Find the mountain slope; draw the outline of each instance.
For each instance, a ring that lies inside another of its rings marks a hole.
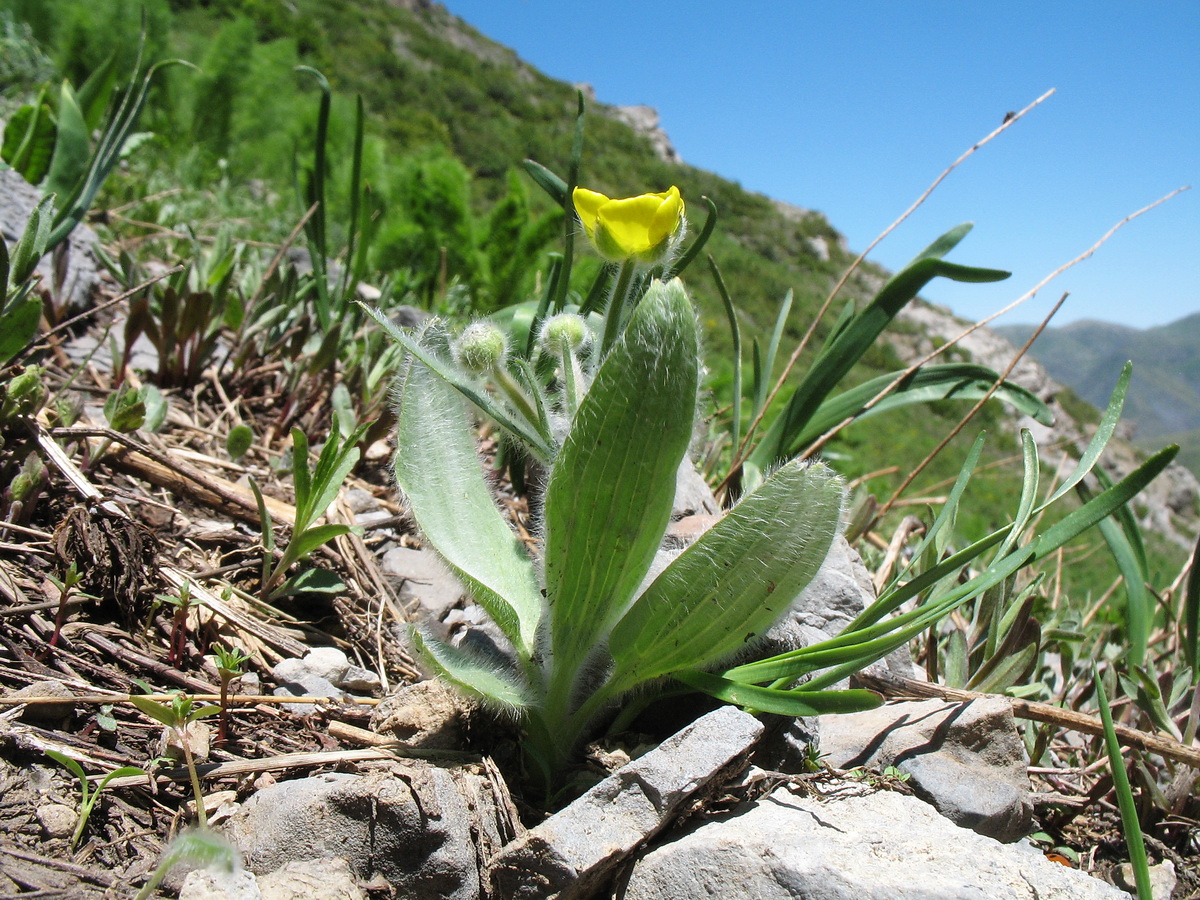
[[[1099,407],[1105,403],[1112,375],[1129,359],[1134,362],[1134,374],[1126,401],[1125,420],[1135,426],[1138,439],[1147,440],[1200,429],[1200,312],[1166,325],[1143,330],[1096,321],[1079,321],[1060,328],[1046,329],[1031,350],[1054,379],[1074,389],[1081,397]],[[994,329],[1019,345],[1034,331],[1032,326],[1013,325]]]

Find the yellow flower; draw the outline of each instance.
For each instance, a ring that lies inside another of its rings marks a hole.
[[[683,231],[684,204],[677,187],[672,186],[667,192],[649,193],[626,199],[611,199],[600,193],[577,187],[573,193],[574,205],[588,238],[604,257],[617,261],[632,259],[649,263],[660,261]]]

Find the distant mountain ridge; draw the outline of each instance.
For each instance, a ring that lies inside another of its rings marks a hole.
[[[1142,330],[1126,326],[1091,320],[1081,320],[1062,327],[1046,329],[1030,351],[1055,380],[1070,387],[1085,400],[1101,408],[1106,404],[1116,374],[1128,359],[1133,361],[1134,371],[1125,404],[1123,420],[1134,425],[1138,441],[1175,436],[1200,429],[1200,312],[1165,325]],[[994,330],[1020,347],[1034,331],[1033,325],[992,326]]]

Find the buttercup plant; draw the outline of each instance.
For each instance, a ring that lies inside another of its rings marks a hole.
[[[671,515],[677,471],[686,454],[695,421],[700,369],[696,320],[681,281],[653,282],[593,378],[559,445],[551,448],[544,507],[542,558],[531,559],[497,508],[482,473],[456,385],[439,376],[447,364],[427,347],[412,356],[399,382],[396,478],[424,535],[496,623],[511,646],[511,662],[445,644],[423,629],[413,631],[414,645],[431,670],[465,692],[515,717],[523,730],[526,759],[550,789],[576,749],[631,692],[666,678],[686,679],[737,654],[772,624],[820,567],[839,528],[843,490],[841,480],[824,465],[793,462],[773,474],[643,588]],[[875,706],[880,697],[868,691],[816,691],[763,688],[777,707],[798,715]]]

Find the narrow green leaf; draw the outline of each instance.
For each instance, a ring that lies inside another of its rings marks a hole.
[[[864,409],[866,404],[896,379],[898,373],[883,375],[829,398],[821,404],[807,425],[794,436],[789,446],[795,453],[845,419],[853,417],[859,422],[880,414],[915,404],[945,400],[976,401],[986,395],[998,377],[995,372],[983,366],[956,363],[922,367],[896,386],[894,390],[869,409]],[[1052,424],[1053,416],[1048,407],[1031,392],[1011,382],[1003,382],[992,396],[1044,425]]]
[[[723,304],[729,325],[732,346],[731,357],[733,368],[731,391],[732,398],[731,421],[731,445],[736,453],[741,441],[741,413],[743,368],[742,363],[740,326],[738,321],[736,308],[729,294],[716,261],[710,254],[707,258],[709,267]]]
[[[1124,613],[1126,636],[1126,657],[1131,667],[1136,667],[1144,664],[1148,648],[1153,619],[1155,600],[1147,586],[1148,573],[1144,567],[1144,557],[1139,560],[1137,552],[1126,534],[1114,518],[1108,517],[1099,522],[1098,527],[1122,576],[1126,601]],[[1087,500],[1091,493],[1081,483],[1076,487],[1082,499]]]
[[[861,311],[823,349],[791,397],[784,411],[774,420],[748,460],[748,471],[757,475],[796,451],[795,436],[801,432],[832,390],[871,346],[897,313],[937,276],[956,281],[981,283],[998,281],[1009,277],[1009,273],[998,270],[962,266],[944,261],[939,257],[957,243],[970,227],[959,226],[933,243],[907,267],[888,281],[870,304]]]
[[[663,277],[663,281],[669,281],[681,275],[701,252],[711,237],[718,219],[718,211],[715,203],[706,196],[701,198],[707,209],[706,219],[699,234],[683,252]]]
[[[45,754],[68,769],[83,783],[85,796],[87,792],[87,775],[78,761],[58,751],[46,749]]]
[[[1143,835],[1136,806],[1113,722],[1111,711],[1098,667],[1093,664],[1093,675],[1100,715],[1103,723],[1105,743],[1128,851],[1134,871],[1139,900],[1153,900],[1153,896]]]
[[[608,646],[616,664],[615,681],[641,682],[681,669],[701,668],[740,651],[769,628],[790,605],[820,568],[836,535],[841,512],[843,484],[828,467],[793,461],[748,495],[671,564],[651,584],[614,628]]]
[[[654,283],[636,309],[623,337],[617,341],[600,367],[553,465],[545,495],[545,585],[551,610],[553,643],[551,659],[561,677],[568,678],[624,611],[651,564],[670,518],[677,470],[684,457],[692,432],[698,383],[698,346],[695,317],[681,282]]]
[[[557,204],[566,208],[568,203],[568,189],[566,181],[541,164],[531,159],[525,159],[522,166],[530,176],[551,198]]]
[[[293,427],[291,431],[292,443],[292,471],[295,500],[295,528],[297,532],[303,531],[319,514],[312,514],[313,500],[313,483],[309,457],[309,443],[307,437],[301,429]],[[331,434],[330,443],[334,439]]]
[[[31,213],[20,240],[14,249],[11,258],[10,270],[11,284],[17,287],[33,274],[38,262],[47,250],[51,227],[51,221],[54,215],[53,195],[44,196]]]
[[[1193,684],[1200,683],[1200,539],[1193,552],[1185,588],[1184,599],[1180,619],[1180,624],[1184,662],[1191,669]]]
[[[720,700],[765,712],[794,717],[856,712],[877,708],[883,704],[883,697],[878,693],[860,689],[837,691],[782,690],[737,683],[706,672],[695,670],[676,673],[677,679]]]
[[[1021,679],[1032,666],[1039,648],[1034,644],[1027,644],[1013,654],[1002,657],[995,666],[990,669],[986,676],[969,682],[969,689],[987,693],[1004,693]]]
[[[1036,555],[1032,561],[1041,560],[1084,531],[1100,522],[1134,497],[1165,469],[1178,453],[1178,446],[1171,445],[1148,458],[1145,462],[1123,480],[1070,513],[1039,536],[1030,546]]]
[[[74,92],[69,82],[64,80],[61,86],[57,117],[57,136],[45,186],[47,192],[66,196],[85,173],[90,150],[90,133]]]
[[[467,427],[462,401],[455,389],[417,360],[412,359],[398,382],[396,396],[398,404],[395,474],[412,513],[427,538],[455,574],[460,578],[521,654],[531,654],[543,605],[530,558],[497,508],[484,479],[472,432]]]
[[[1020,433],[1022,445],[1023,469],[1022,490],[1013,527],[999,552],[1002,556],[1010,549],[1025,531],[1033,512],[1040,479],[1040,463],[1036,444],[1030,432],[1023,428]]]
[[[1091,471],[1113,434],[1120,418],[1128,386],[1132,373],[1132,362],[1127,362],[1123,368],[1105,411],[1091,441],[1072,472],[1049,498],[1038,508],[1038,512],[1044,510],[1074,488]]]
[[[337,537],[351,532],[352,528],[347,525],[338,523],[313,526],[294,536],[287,546],[285,560],[297,561],[306,557],[315,550]]]
[[[339,594],[346,591],[346,584],[331,570],[316,568],[302,570],[297,575],[287,578],[280,587],[271,594],[271,598],[275,599],[307,593]]]

